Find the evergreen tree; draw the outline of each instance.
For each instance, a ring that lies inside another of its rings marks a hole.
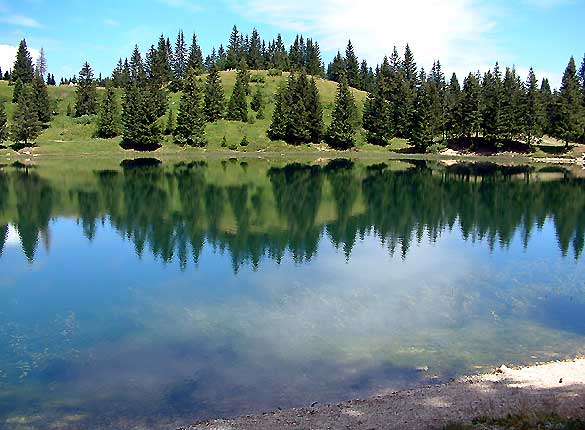
[[[346,78],[342,75],[338,88],[335,101],[335,105],[332,116],[333,118],[326,134],[326,141],[332,148],[339,149],[347,149],[355,145],[354,136],[358,119],[357,116],[357,110],[354,98],[349,88]]]
[[[45,53],[43,47],[41,47],[36,63],[36,72],[40,75],[41,79],[45,80],[44,79],[44,77],[47,72],[47,65]]]
[[[340,52],[339,51],[334,58],[332,62],[328,67],[327,74],[328,79],[336,82],[340,82],[341,76],[345,74],[345,61]]]
[[[320,50],[319,44],[311,39],[307,39],[306,52],[306,69],[308,74],[317,77],[323,77],[323,67]]]
[[[576,141],[582,136],[583,130],[583,113],[582,96],[580,92],[580,85],[577,73],[575,61],[572,56],[563,76],[559,95],[558,118],[556,125],[556,134],[565,141],[566,147],[568,147],[570,141]]]
[[[306,104],[305,102],[308,118],[307,117],[310,140],[311,142],[316,143],[321,141],[323,133],[323,110],[318,89],[314,78],[311,78],[306,97]]]
[[[295,71],[299,71],[303,69],[305,65],[304,62],[304,55],[301,48],[301,41],[300,43],[301,38],[297,35],[294,42],[291,46],[289,54],[289,58],[290,70],[294,72]]]
[[[461,99],[461,112],[462,118],[461,122],[462,132],[466,137],[478,136],[480,131],[481,125],[480,100],[481,96],[481,89],[478,76],[470,73],[464,81]]]
[[[165,134],[168,135],[172,135],[174,132],[176,125],[175,117],[173,109],[170,109],[167,118],[167,120],[165,128]]]
[[[120,115],[118,103],[114,89],[113,84],[109,84],[106,88],[106,92],[103,99],[100,107],[97,121],[96,136],[102,138],[112,138],[118,135],[119,131],[119,125]]]
[[[33,93],[30,85],[26,85],[22,88],[13,118],[12,127],[12,140],[18,143],[22,143],[26,146],[37,138],[41,131],[42,127],[37,115],[37,111],[35,106]]]
[[[79,74],[78,85],[76,94],[75,115],[77,117],[84,115],[92,115],[97,113],[97,91],[92,68],[88,62],[85,62]]]
[[[271,140],[285,140],[287,137],[287,133],[289,118],[288,110],[289,106],[287,102],[288,94],[288,85],[282,85],[277,92],[275,96],[275,106],[270,127],[267,132],[268,136]]]
[[[550,84],[547,78],[543,78],[540,90],[540,98],[542,102],[544,112],[543,121],[543,131],[550,135],[554,135],[555,118],[556,112],[556,107],[555,98],[551,90]]]
[[[522,126],[525,137],[528,144],[530,147],[532,145],[533,139],[542,136],[542,132],[543,112],[541,103],[541,99],[536,78],[533,70],[531,67],[526,83],[526,93],[524,99],[524,106]]]
[[[185,43],[183,31],[180,30],[177,37],[173,59],[173,70],[175,79],[180,80],[184,79],[186,77],[187,69],[187,63],[188,59],[187,55],[187,48]]]
[[[8,138],[7,116],[6,113],[5,108],[5,104],[2,102],[0,102],[0,145],[2,145]]]
[[[235,69],[238,65],[240,61],[240,37],[239,32],[235,24],[229,39],[229,43],[227,51],[226,66],[227,69]]]
[[[22,39],[19,44],[13,69],[11,75],[12,82],[18,83],[19,80],[21,85],[15,85],[12,102],[15,103],[19,101],[20,93],[24,85],[32,82],[34,76],[34,72],[31,55],[30,54],[27,47],[26,40]]]
[[[433,142],[433,119],[432,104],[433,102],[431,92],[429,89],[432,83],[427,80],[424,70],[421,70],[415,103],[410,142],[419,150],[424,151]]]
[[[174,140],[176,144],[202,147],[207,144],[205,136],[205,119],[201,107],[201,91],[197,80],[196,73],[193,69],[190,69],[186,77],[180,102],[179,112],[177,116],[177,122],[174,133]]]
[[[171,65],[171,60],[164,35],[160,35],[157,47],[151,54],[151,64],[149,77],[157,82],[157,85],[161,86],[171,81],[173,77],[173,73]]]
[[[462,108],[461,110],[462,99],[461,90],[459,82],[455,73],[453,73],[448,87],[447,88],[445,98],[445,117],[446,137],[448,140],[462,136]]]
[[[228,105],[226,118],[229,120],[238,121],[247,121],[248,117],[248,105],[246,97],[246,71],[239,70],[237,74],[233,92],[229,101]]]
[[[200,47],[198,43],[196,34],[193,34],[192,43],[190,47],[188,62],[188,68],[193,69],[197,74],[201,74],[204,69],[203,59],[203,55]]]
[[[289,69],[289,61],[287,52],[282,39],[282,37],[279,33],[275,42],[274,41],[273,66],[277,69],[283,71]]]
[[[254,28],[250,39],[248,48],[247,57],[247,63],[251,69],[256,70],[262,69],[263,65],[262,52],[262,46],[260,37],[258,31]]]
[[[445,92],[445,78],[441,68],[440,62],[436,61],[433,65],[431,73],[428,80],[427,88],[430,105],[430,113],[431,133],[433,137],[444,132],[445,122],[444,112]]]
[[[496,141],[501,137],[502,131],[502,118],[501,105],[503,98],[501,73],[497,62],[493,72],[489,71],[485,74],[482,85],[481,112],[483,136],[490,141]]]
[[[501,123],[502,133],[507,140],[513,140],[522,132],[522,122],[524,115],[524,108],[523,103],[524,91],[522,82],[519,79],[514,69],[506,68],[502,88],[501,117]]]
[[[412,122],[415,113],[415,106],[417,94],[417,68],[413,54],[408,44],[406,44],[404,57],[398,70],[394,71],[394,66],[391,62],[391,71],[393,75],[395,96],[394,104],[396,120],[397,135],[404,138],[411,138]]]
[[[255,92],[250,104],[250,108],[254,111],[257,112],[263,107],[264,103],[263,93],[261,88],[258,86]]]
[[[51,113],[50,102],[47,87],[39,72],[35,70],[35,75],[32,82],[31,87],[33,100],[33,104],[36,110],[38,118],[41,123],[47,123],[51,121]]]
[[[204,105],[203,110],[205,117],[208,122],[215,122],[223,117],[225,106],[225,100],[224,93],[219,73],[216,67],[213,67],[207,77],[206,81],[204,99]]]
[[[353,46],[350,39],[346,48],[345,65],[346,77],[348,81],[348,85],[355,88],[360,88],[359,65],[357,57],[355,54]]]
[[[294,73],[290,75],[288,86],[288,98],[287,103],[289,104],[288,113],[289,114],[286,141],[290,143],[297,144],[308,142],[311,138],[309,128],[308,110],[306,105],[309,91],[306,73],[304,71],[295,79]]]
[[[364,103],[362,120],[364,129],[366,130],[366,138],[369,143],[385,146],[392,137],[393,133],[389,102],[384,97],[386,80],[380,79],[379,86],[375,91],[369,93]]]

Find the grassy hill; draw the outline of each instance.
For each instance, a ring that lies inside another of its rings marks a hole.
[[[65,154],[108,153],[125,152],[119,147],[120,137],[106,140],[93,138],[95,118],[84,117],[80,118],[73,118],[66,115],[68,105],[74,106],[76,87],[70,86],[49,87],[49,94],[56,114],[49,126],[37,139],[35,153]],[[222,120],[213,124],[208,124],[206,131],[208,140],[208,149],[219,149],[224,135],[229,146],[238,144],[245,135],[250,143],[248,147],[239,150],[252,151],[302,151],[313,145],[292,146],[281,142],[271,142],[265,134],[270,124],[274,107],[274,100],[277,89],[287,81],[289,74],[285,73],[277,77],[268,76],[267,71],[251,71],[252,77],[263,77],[264,83],[251,83],[251,95],[255,92],[258,86],[262,88],[267,104],[265,110],[265,119],[256,121],[252,124]],[[318,78],[317,82],[324,111],[324,121],[326,126],[330,123],[338,83]],[[5,81],[0,81],[0,101],[4,102],[10,122],[15,105],[11,103],[12,89]],[[221,72],[222,82],[227,100],[231,94],[235,81],[236,71]],[[200,151],[196,149],[178,147],[172,143],[172,138],[167,137],[161,149],[156,152]],[[176,115],[179,105],[180,93],[171,93],[169,99],[169,107]],[[367,93],[353,89],[353,95],[361,112]],[[358,143],[363,149],[376,147],[366,144],[361,132],[356,135]],[[406,145],[404,141],[397,139],[392,146],[394,150]],[[101,95],[104,90],[100,88],[97,92]],[[162,125],[167,118],[161,118]],[[0,152],[9,152],[9,149],[4,149]],[[120,98],[123,93],[119,91]]]

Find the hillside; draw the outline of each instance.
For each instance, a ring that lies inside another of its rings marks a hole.
[[[50,125],[37,140],[36,153],[49,153],[53,154],[76,153],[125,152],[118,146],[120,138],[106,140],[93,138],[94,128],[93,118],[73,118],[66,115],[68,105],[74,106],[76,87],[65,86],[49,87],[49,94],[56,113]],[[277,151],[290,151],[299,150],[308,146],[295,147],[281,142],[271,142],[266,135],[274,108],[274,96],[279,86],[286,83],[289,73],[284,73],[278,77],[269,77],[267,71],[251,71],[252,77],[263,76],[264,83],[251,83],[251,95],[255,92],[257,86],[263,88],[266,104],[264,120],[256,120],[253,124],[221,120],[213,124],[207,124],[208,149],[219,149],[224,135],[229,146],[238,144],[245,135],[250,143],[245,151],[260,151],[264,150]],[[337,82],[318,79],[317,84],[323,106],[325,126],[329,125],[337,87]],[[9,123],[15,106],[11,102],[12,88],[4,81],[0,81],[0,100],[5,102]],[[235,81],[236,71],[220,72],[227,101],[231,94]],[[179,105],[180,93],[171,93],[169,99],[169,107],[176,115]],[[176,152],[179,148],[172,143],[172,139],[167,137],[160,152]],[[362,109],[367,93],[353,89],[358,108]],[[361,132],[357,136],[358,145],[372,146],[365,143]],[[396,149],[404,144],[401,140],[396,140]],[[167,118],[161,118],[162,125]],[[11,151],[5,147],[2,152]],[[104,90],[100,87],[99,94]]]

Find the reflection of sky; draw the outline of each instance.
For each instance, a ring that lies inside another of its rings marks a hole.
[[[7,247],[0,262],[0,318],[17,323],[21,331],[36,333],[29,340],[59,352],[74,348],[81,352],[70,361],[74,376],[58,379],[62,395],[86,396],[95,407],[95,391],[139,404],[164,404],[166,398],[176,409],[182,391],[208,399],[224,399],[211,411],[205,407],[193,417],[246,411],[299,403],[307,399],[330,399],[367,393],[388,386],[402,386],[433,374],[446,377],[479,365],[495,365],[507,360],[520,361],[535,356],[546,358],[547,353],[572,354],[585,333],[570,329],[583,307],[576,303],[564,326],[540,312],[551,307],[541,298],[550,295],[564,299],[583,287],[583,268],[570,257],[561,259],[552,222],[546,222],[543,230],[534,230],[527,251],[518,232],[508,248],[490,251],[487,242],[464,241],[458,228],[443,233],[436,243],[413,243],[406,258],[393,257],[377,237],[369,236],[356,244],[348,261],[343,251],[335,249],[324,233],[315,259],[296,265],[288,254],[280,265],[265,257],[257,271],[247,265],[234,275],[229,256],[205,246],[197,267],[192,261],[182,273],[177,262],[165,265],[155,260],[147,249],[139,260],[131,241],[123,239],[105,223],[89,243],[73,220],[61,219],[50,223],[50,254],[40,245],[33,263],[29,264],[19,247]],[[429,375],[416,374],[415,367],[430,366]],[[43,333],[52,340],[43,345]]]

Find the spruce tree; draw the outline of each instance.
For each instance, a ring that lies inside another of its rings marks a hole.
[[[565,141],[566,148],[570,142],[578,140],[581,136],[583,132],[583,112],[582,97],[579,88],[580,87],[574,58],[572,56],[564,73],[559,94],[558,114],[558,120],[556,124],[556,134]]]
[[[84,115],[92,115],[97,113],[97,94],[96,83],[94,79],[93,71],[89,63],[85,62],[79,74],[78,85],[76,94],[75,115],[77,117]]]
[[[203,111],[207,122],[215,122],[223,117],[225,106],[225,100],[224,93],[219,73],[216,67],[213,67],[208,75],[206,80]]]
[[[356,88],[360,87],[359,69],[359,65],[357,57],[355,54],[353,46],[350,39],[346,48],[345,63],[345,68],[347,81],[349,86]]]
[[[97,121],[96,136],[102,138],[112,138],[118,135],[119,131],[119,126],[120,116],[119,107],[115,92],[112,84],[108,84],[106,91],[99,110]]]
[[[307,92],[305,105],[306,107],[308,118],[308,125],[310,141],[314,143],[318,143],[321,141],[323,133],[323,108],[320,99],[319,91],[314,78],[311,78]]]
[[[289,106],[287,102],[288,100],[288,85],[282,85],[277,92],[275,96],[275,106],[270,127],[267,132],[268,136],[271,140],[286,140],[289,119],[288,110]]]
[[[420,151],[425,151],[432,142],[434,137],[432,105],[433,101],[431,92],[429,88],[432,84],[427,79],[423,69],[421,70],[415,103],[410,142]]]
[[[539,93],[540,97],[543,107],[543,132],[550,135],[554,135],[556,108],[555,98],[551,90],[550,84],[547,78],[543,78],[540,89]]]
[[[44,77],[47,72],[47,65],[45,53],[43,47],[41,47],[36,63],[36,72],[40,75],[41,79],[45,80],[44,79]]]
[[[328,79],[336,82],[340,82],[341,76],[345,74],[345,61],[340,52],[339,51],[334,58],[332,62],[328,67],[327,74]]]
[[[165,128],[165,131],[164,131],[166,135],[172,135],[174,132],[176,126],[176,122],[174,113],[173,109],[169,109],[169,111]]]
[[[187,76],[184,83],[176,125],[174,133],[174,139],[175,143],[182,146],[187,145],[201,147],[207,144],[205,136],[205,120],[201,106],[201,91],[197,79],[195,70],[189,69]]]
[[[454,72],[446,90],[445,101],[445,120],[446,136],[447,140],[460,137],[462,133],[462,119],[461,98],[462,98],[460,85],[457,77]]]
[[[470,73],[464,81],[462,94],[461,97],[461,122],[462,132],[466,137],[479,136],[481,125],[480,100],[481,96],[481,88],[478,76]]]
[[[47,123],[51,121],[51,113],[50,102],[47,87],[39,72],[35,70],[35,75],[32,82],[31,86],[33,99],[33,103],[37,112],[37,117],[41,123]]]
[[[392,122],[390,116],[389,102],[383,98],[384,89],[383,86],[384,81],[380,82],[381,87],[377,88],[376,91],[369,93],[364,104],[362,121],[363,127],[366,131],[366,138],[368,142],[377,145],[385,146],[392,137]]]
[[[514,69],[506,68],[504,79],[502,85],[501,118],[501,127],[502,133],[507,140],[513,140],[522,132],[523,109],[524,111],[523,100],[524,92],[522,83],[519,79]]]
[[[262,49],[261,40],[258,31],[254,28],[250,39],[248,48],[247,57],[247,63],[251,69],[256,70],[261,69],[263,65],[262,54]]]
[[[204,66],[203,61],[203,55],[200,47],[198,43],[196,34],[193,34],[192,41],[190,48],[187,67],[194,70],[198,74],[203,73]]]
[[[173,70],[175,78],[180,81],[185,78],[187,71],[187,63],[188,59],[187,55],[187,48],[185,43],[183,31],[180,30],[177,37],[173,59]]]
[[[0,145],[2,145],[8,138],[7,116],[6,114],[4,102],[0,102]]]
[[[541,99],[536,78],[533,69],[531,68],[525,85],[526,89],[526,93],[524,97],[524,105],[522,126],[524,135],[527,143],[530,147],[534,139],[542,136],[543,109],[542,108]]]
[[[502,115],[501,106],[503,98],[501,73],[497,62],[493,71],[488,71],[484,76],[482,87],[481,110],[482,128],[484,137],[489,141],[496,142],[501,136],[503,130],[502,123]]]
[[[22,88],[13,118],[12,127],[12,140],[18,143],[22,143],[26,146],[37,138],[41,131],[42,127],[37,115],[37,111],[35,106],[33,93],[30,85],[26,85]]]
[[[232,32],[229,39],[229,43],[226,56],[226,69],[234,69],[238,66],[240,59],[240,50],[239,33],[237,28],[238,27],[234,25]]]
[[[27,47],[26,40],[22,39],[19,44],[17,51],[16,57],[11,76],[12,81],[16,83],[20,80],[20,85],[15,85],[12,102],[15,103],[19,101],[20,93],[24,85],[32,82],[34,74],[32,59]]]
[[[315,77],[323,77],[323,67],[320,50],[319,44],[311,39],[307,39],[306,66],[307,73]]]
[[[286,102],[289,104],[288,113],[289,114],[286,141],[293,144],[299,144],[307,142],[311,139],[309,128],[309,123],[308,112],[306,104],[309,90],[308,85],[307,73],[303,72],[296,79],[293,73],[289,79],[288,101]]]
[[[245,72],[239,70],[236,76],[236,80],[232,94],[228,104],[226,119],[234,121],[247,121],[248,117],[248,105],[246,97],[246,79]]]
[[[264,102],[263,93],[261,87],[258,86],[255,93],[254,94],[250,103],[250,107],[254,112],[258,112],[263,106]]]
[[[332,116],[333,118],[326,134],[326,141],[334,149],[347,149],[355,146],[354,136],[358,120],[357,115],[357,109],[354,98],[349,88],[346,78],[342,75],[338,88],[335,101],[335,105]]]

